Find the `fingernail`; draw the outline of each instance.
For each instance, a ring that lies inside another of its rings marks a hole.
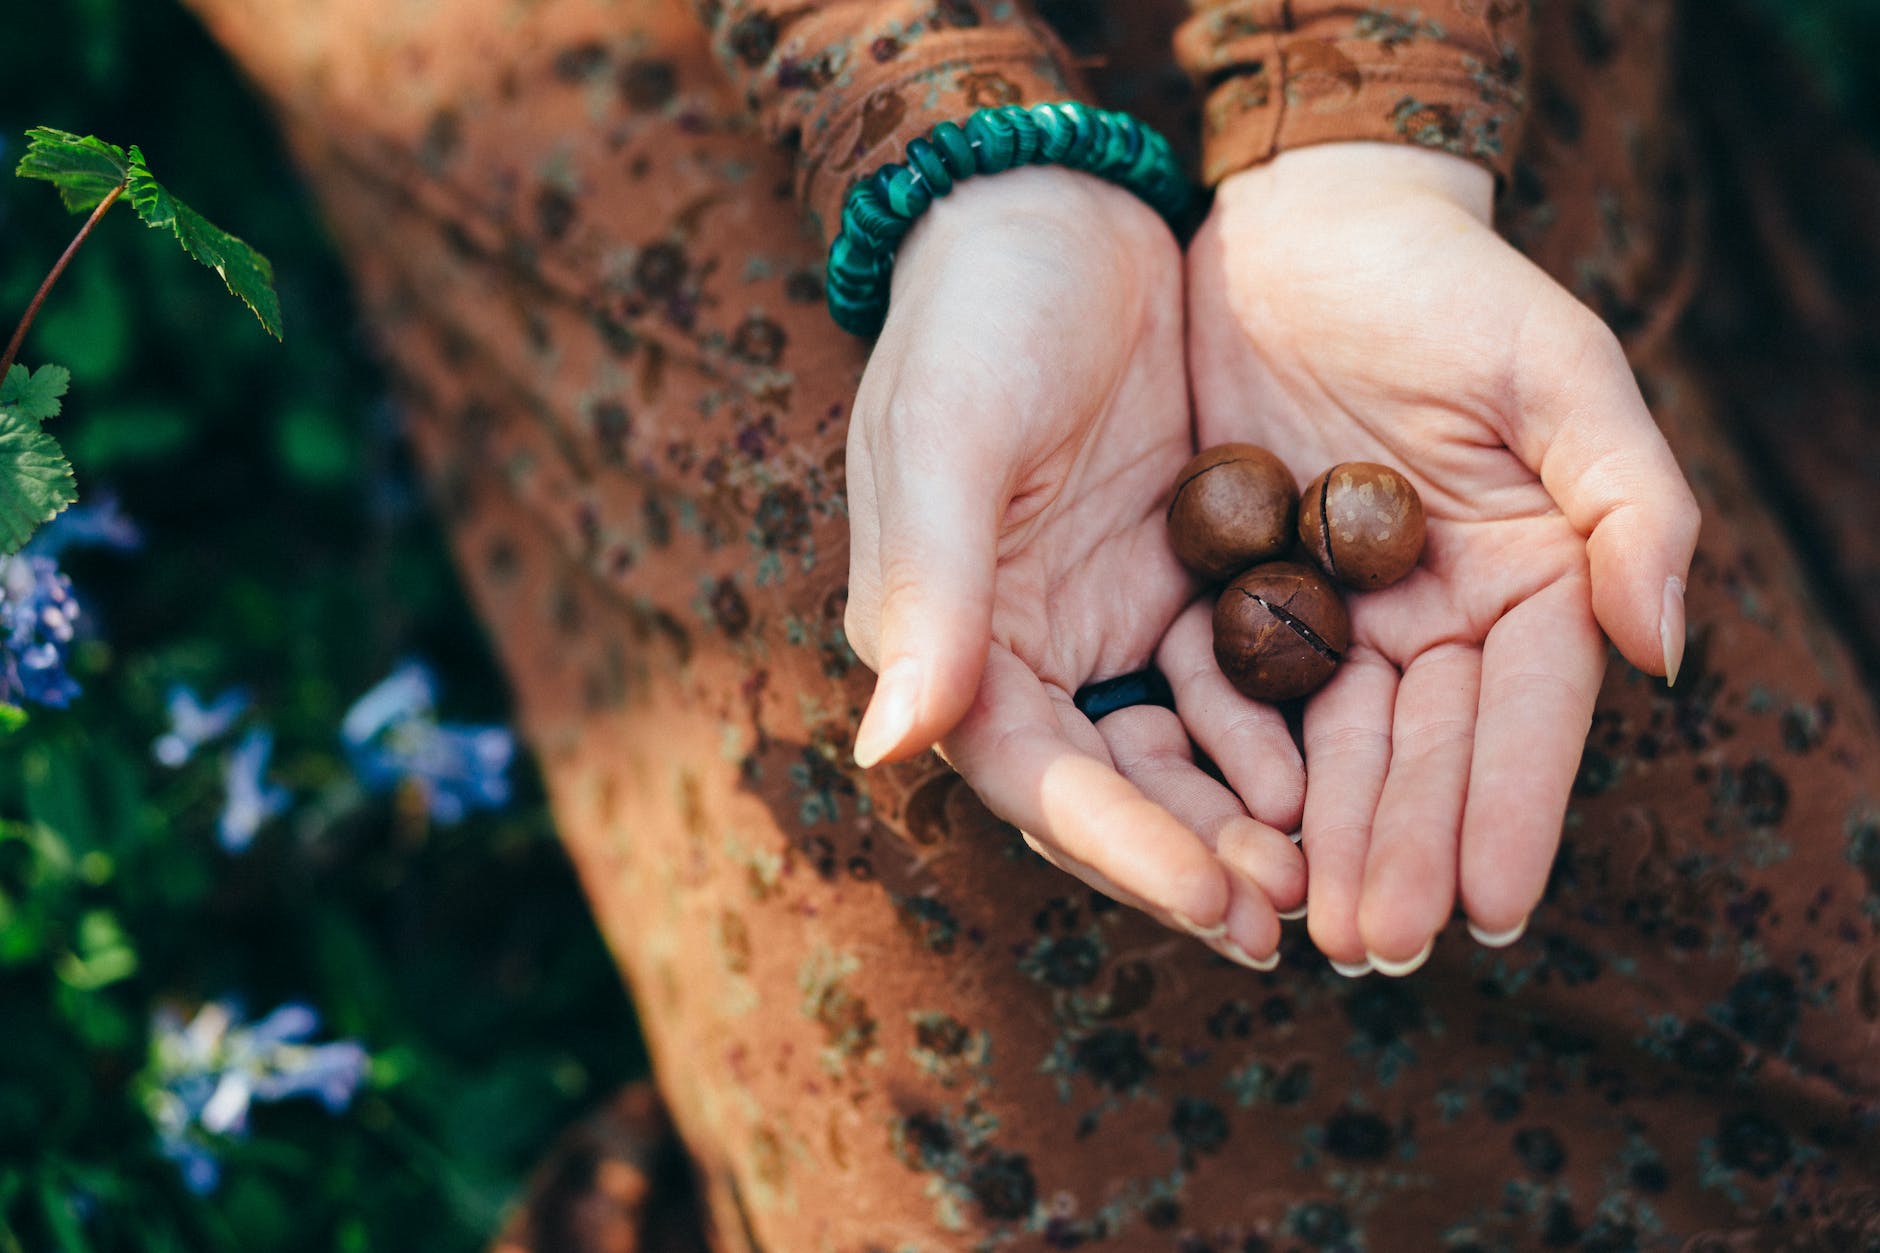
[[[1277,913],[1278,918],[1286,921],[1302,919],[1307,915],[1307,905],[1303,903],[1294,910]]]
[[[1431,936],[1419,952],[1404,961],[1397,962],[1367,952],[1367,959],[1378,972],[1390,977],[1398,978],[1408,975],[1423,965],[1432,953],[1435,936]]]
[[[1683,658],[1686,639],[1685,584],[1676,575],[1666,579],[1663,595],[1660,629],[1667,686],[1675,685]]]
[[[1520,938],[1528,925],[1529,917],[1524,917],[1514,927],[1499,933],[1484,932],[1473,920],[1468,922],[1468,930],[1473,939],[1484,946],[1492,948],[1501,948],[1510,945]]]
[[[1227,932],[1227,923],[1223,921],[1212,928],[1203,928],[1179,912],[1174,912],[1172,915],[1178,925],[1197,939],[1210,942],[1221,939]]]
[[[1267,959],[1256,959],[1249,954],[1234,941],[1230,939],[1222,941],[1221,952],[1231,960],[1257,971],[1267,972],[1276,968],[1279,963],[1280,955],[1277,948]]]
[[[914,722],[919,691],[918,667],[913,660],[904,658],[892,664],[880,678],[858,731],[854,752],[855,762],[863,769],[873,768],[906,737]]]
[[[1331,968],[1340,975],[1349,978],[1356,978],[1370,973],[1373,968],[1371,961],[1368,956],[1365,960],[1350,964],[1340,962],[1332,959],[1328,959]]]
[[[1294,832],[1288,833],[1288,839],[1296,845],[1302,843],[1303,831]]]

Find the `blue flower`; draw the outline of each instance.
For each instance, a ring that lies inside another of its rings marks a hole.
[[[436,682],[430,670],[420,662],[407,660],[355,702],[342,721],[341,738],[356,774],[368,791],[383,792],[404,784],[419,788],[433,820],[451,825],[476,808],[499,808],[509,802],[511,791],[507,772],[516,750],[514,735],[505,727],[439,723],[435,720]]]
[[[218,821],[218,839],[224,849],[232,853],[244,852],[262,826],[286,809],[290,799],[287,789],[264,782],[273,742],[271,732],[264,728],[252,728],[226,758],[224,770],[226,794],[224,807]]]
[[[52,557],[20,554],[0,558],[0,704],[26,700],[61,709],[81,691],[64,667],[81,610],[69,583]]]
[[[184,765],[200,747],[226,733],[247,709],[250,697],[243,688],[230,688],[221,693],[207,706],[202,705],[193,691],[185,685],[177,684],[170,688],[167,698],[167,709],[171,725],[170,730],[157,738],[152,745],[153,756],[163,765],[175,768]]]
[[[188,1023],[168,1009],[157,1012],[153,1025],[146,1105],[156,1126],[160,1151],[178,1165],[187,1187],[201,1195],[214,1190],[220,1179],[216,1137],[245,1137],[252,1105],[303,1096],[316,1096],[335,1115],[347,1108],[366,1076],[370,1056],[357,1041],[309,1043],[321,1026],[316,1012],[304,1004],[288,1003],[253,1025],[242,1025],[238,1008],[220,1000],[204,1006]]]
[[[134,551],[142,546],[143,536],[136,524],[121,511],[117,497],[113,493],[99,492],[94,503],[69,507],[40,529],[22,549],[24,553],[56,559],[68,548],[83,547],[103,548],[118,551]]]

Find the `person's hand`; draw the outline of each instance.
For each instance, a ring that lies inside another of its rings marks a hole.
[[[1284,833],[1296,823],[1304,787],[1300,759],[1279,714],[1241,699],[1213,666],[1205,633],[1176,634],[1164,657],[1183,717],[1153,706],[1118,710],[1094,726],[1071,703],[1079,686],[1145,666],[1195,589],[1168,546],[1161,512],[1173,477],[1192,452],[1184,352],[1181,254],[1165,225],[1130,194],[1070,170],[1029,169],[964,183],[922,218],[899,251],[888,318],[857,394],[847,452],[852,544],[846,632],[858,655],[881,676],[855,741],[858,764],[906,758],[935,745],[996,814],[1017,825],[1040,854],[1097,889],[1194,934],[1234,960],[1266,964],[1280,937],[1276,912],[1304,900],[1304,860]],[[1227,772],[1239,797],[1193,764],[1190,733]]]
[[[1332,681],[1305,704],[1303,731],[1308,782],[1303,828],[1312,941],[1345,972],[1405,973],[1423,960],[1459,896],[1473,932],[1482,943],[1512,943],[1543,891],[1607,659],[1603,632],[1635,667],[1674,679],[1684,639],[1683,589],[1700,521],[1693,497],[1644,403],[1620,346],[1603,322],[1490,229],[1491,175],[1459,157],[1390,145],[1351,142],[1299,149],[1228,179],[1189,254],[1190,356],[1200,447],[1241,439],[1270,447],[1303,483],[1338,461],[1379,461],[1406,472],[1421,493],[1429,521],[1424,561],[1399,585],[1349,596],[1353,643]]]

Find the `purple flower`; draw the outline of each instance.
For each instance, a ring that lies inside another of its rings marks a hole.
[[[117,497],[113,493],[100,492],[94,504],[70,506],[40,529],[23,548],[24,553],[56,559],[68,548],[93,547],[121,551],[134,551],[142,546],[143,536],[136,524],[121,511]]]
[[[218,839],[224,849],[232,854],[245,851],[261,827],[285,810],[291,797],[285,788],[266,783],[265,775],[273,741],[271,732],[264,728],[254,728],[249,731],[225,760],[224,774],[226,793],[224,807],[218,821]]]
[[[174,769],[186,763],[200,747],[226,733],[248,707],[249,695],[241,688],[229,688],[204,707],[191,689],[176,683],[169,691],[166,702],[171,728],[152,743],[152,752],[157,761]]]
[[[146,1103],[157,1129],[159,1150],[178,1165],[187,1187],[202,1195],[215,1189],[220,1177],[215,1137],[245,1137],[252,1105],[306,1095],[318,1098],[334,1114],[344,1111],[366,1076],[370,1057],[357,1041],[308,1043],[320,1028],[318,1014],[306,1005],[290,1002],[253,1025],[241,1026],[239,1009],[226,1002],[211,1002],[186,1023],[171,1010],[160,1010],[154,1021]]]
[[[66,657],[81,610],[69,583],[52,557],[20,554],[0,558],[0,704],[24,700],[59,708],[66,707],[81,689],[65,670]]]
[[[379,793],[407,783],[420,789],[432,819],[445,824],[455,823],[475,808],[500,808],[511,798],[507,771],[516,751],[513,734],[504,727],[438,723],[435,719],[436,683],[431,671],[420,662],[406,661],[356,702],[342,720],[341,739],[362,786]]]

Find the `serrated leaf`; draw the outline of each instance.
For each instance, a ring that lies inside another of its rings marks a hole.
[[[91,136],[80,136],[52,128],[40,127],[27,131],[28,146],[16,169],[17,176],[53,182],[67,210],[80,213],[94,208],[103,198],[129,178],[132,162],[125,150]]]
[[[187,254],[218,272],[231,292],[248,305],[271,336],[282,339],[281,310],[273,284],[273,269],[266,257],[240,239],[216,227],[168,191],[151,176],[139,147],[130,147],[129,196],[139,217],[152,229],[171,229]]]
[[[23,365],[15,364],[9,370],[5,378],[0,380],[0,407],[10,408],[36,423],[58,416],[61,411],[61,398],[67,391],[70,379],[69,369],[55,365],[46,365],[33,372]]]
[[[0,556],[16,553],[39,525],[51,519],[77,499],[72,468],[56,441],[40,429],[39,421],[14,408],[0,407]]]

